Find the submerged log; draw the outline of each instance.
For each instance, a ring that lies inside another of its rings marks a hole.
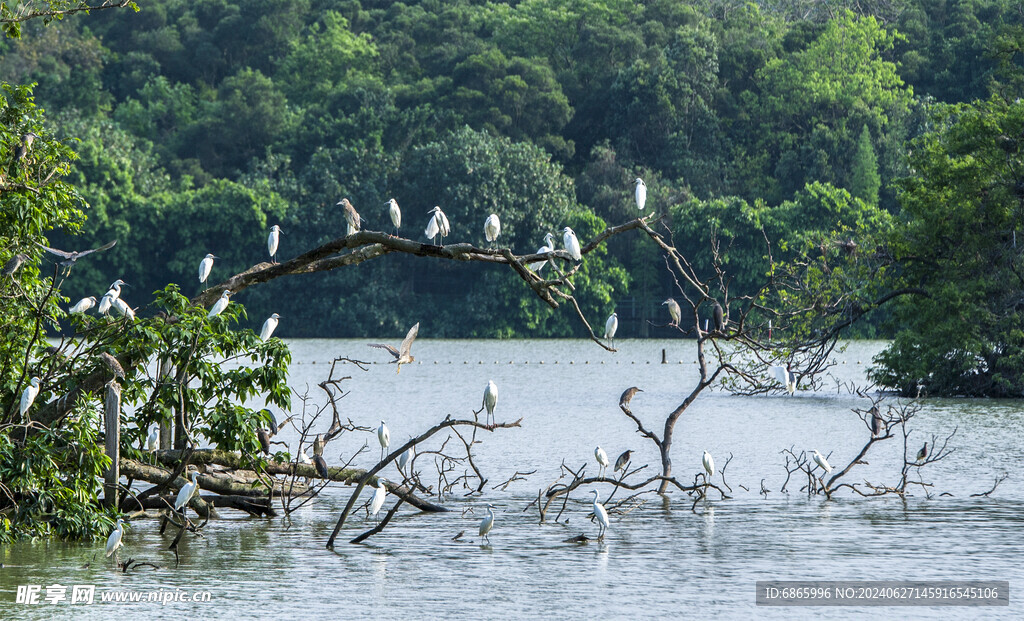
[[[252,468],[251,460],[233,452],[211,449],[196,449],[189,460],[194,464],[216,464],[230,468],[243,469]],[[313,479],[322,479],[313,465],[267,460],[265,469],[267,473],[275,475],[292,475]],[[422,511],[433,512],[446,512],[447,508],[430,502],[415,495],[404,486],[397,485],[390,481],[384,481],[389,492],[401,498],[406,502]],[[356,484],[366,475],[367,469],[328,467],[329,480],[350,484]],[[183,451],[172,450],[168,451],[158,451],[156,455],[159,462],[168,465],[176,465],[181,458]],[[377,485],[377,477],[372,477],[368,482]]]
[[[228,508],[240,510],[255,516],[261,516],[274,517],[276,514],[269,499],[234,495],[202,495],[202,500],[211,505],[218,508]],[[158,510],[167,508],[167,502],[172,506],[175,500],[173,496],[161,497],[153,497],[144,498],[141,503],[137,503],[133,500],[128,500],[125,504],[141,504],[142,509],[154,509]]]
[[[142,480],[157,484],[161,484],[167,480],[171,473],[164,469],[146,464],[127,458],[121,458],[119,462],[121,473],[131,479]],[[202,517],[210,518],[212,507],[197,494],[192,497],[189,503]],[[179,491],[188,482],[185,478],[178,476],[167,485]],[[131,508],[139,504],[139,500],[129,496],[125,501],[126,508]],[[201,489],[206,487],[208,477],[201,475],[197,478]],[[174,499],[170,500],[170,506],[174,505]]]

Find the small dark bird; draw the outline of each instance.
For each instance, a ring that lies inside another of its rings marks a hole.
[[[396,359],[389,363],[397,363],[397,372],[400,372],[400,368],[402,364],[408,364],[416,360],[410,353],[410,349],[413,342],[418,335],[419,323],[416,323],[409,331],[407,335],[400,345],[400,349],[395,349],[393,346],[385,344],[368,344],[368,346],[376,348],[384,349],[390,353]]]
[[[870,411],[872,417],[871,424],[871,428],[872,436],[880,436],[883,430],[884,422],[877,406],[873,406]]]
[[[32,132],[28,132],[22,136],[22,140],[15,152],[15,160],[23,160],[27,155],[35,139],[40,137]]]
[[[853,255],[856,251],[858,246],[853,239],[850,239],[845,241],[839,240],[834,240],[834,244],[843,250],[849,255]]]
[[[314,465],[320,477],[326,479],[330,477],[328,467],[324,458],[320,455],[315,455],[312,459]]]
[[[262,450],[265,455],[270,455],[270,447],[269,434],[266,429],[260,428],[257,432],[258,437]]]
[[[99,357],[104,364],[113,374],[115,378],[123,380],[125,377],[125,373],[123,367],[115,357],[106,352],[102,352]]]
[[[714,302],[713,315],[716,331],[721,332],[725,332],[725,321],[724,312],[722,307],[717,300]]]
[[[451,541],[456,541],[460,539],[464,534],[465,531],[461,531],[453,537],[452,536]]]
[[[344,198],[335,205],[343,207],[344,215],[348,225],[347,234],[348,236],[360,230],[361,226],[361,218],[353,206],[347,198]]]
[[[15,272],[29,259],[29,255],[21,253],[23,254],[17,254],[6,262],[2,270],[2,275],[7,276],[11,275]]]
[[[60,263],[68,272],[77,260],[92,253],[106,250],[112,247],[116,244],[116,239],[100,247],[83,251],[67,251],[51,248],[37,243],[37,245],[53,255],[61,259]]]
[[[323,434],[317,434],[314,440],[313,445],[313,451],[315,456],[322,456],[325,444],[325,442]]]
[[[928,455],[928,445],[926,441],[918,452],[916,457],[917,461],[922,461],[926,459]]]
[[[614,471],[617,472],[624,469],[628,464],[631,459],[632,451],[630,450],[626,450],[617,458],[614,467]]]
[[[276,417],[270,409],[265,408],[260,411],[265,413],[270,420],[272,426],[270,430],[270,435],[276,435],[279,429],[278,423]]]
[[[626,407],[630,402],[637,392],[644,392],[637,387],[631,387],[624,391],[620,397],[619,403],[620,407]]]

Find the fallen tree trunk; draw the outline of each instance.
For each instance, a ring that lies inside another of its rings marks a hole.
[[[227,475],[207,473],[201,475],[199,480],[201,489],[224,495],[228,495],[252,497],[266,497],[268,493],[266,488],[262,484],[256,485],[237,482]],[[134,460],[123,458],[121,462],[121,470],[124,475],[134,479],[139,479],[154,483],[161,483],[170,475],[170,471]],[[290,486],[284,481],[275,480],[274,496],[281,496],[283,488],[290,487],[293,495],[298,495],[306,492],[308,488],[300,483]],[[193,458],[193,464],[198,461]]]
[[[158,484],[164,483],[171,473],[165,469],[149,465],[127,458],[122,458],[119,463],[121,474],[131,479],[139,479]],[[203,500],[198,494],[194,494],[190,500],[189,504],[197,513],[206,518],[211,516],[212,507]],[[179,491],[182,487],[188,483],[185,478],[178,476],[167,485]],[[207,480],[211,478],[201,474],[197,479],[201,488],[206,486]],[[138,500],[130,497],[125,501],[130,507],[132,503],[139,504]],[[173,499],[169,505],[173,507]]]
[[[255,498],[246,496],[228,495],[203,495],[202,500],[208,504],[218,508],[230,508],[243,511],[255,516],[275,517],[276,513],[271,504],[270,500],[266,498]],[[165,497],[147,497],[140,502],[130,496],[125,502],[126,508],[147,510],[152,509],[167,509],[168,503],[172,506],[175,498],[169,496]]]

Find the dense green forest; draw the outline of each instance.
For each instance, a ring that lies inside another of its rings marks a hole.
[[[714,241],[731,276],[731,297],[751,292],[768,270],[766,238],[775,261],[842,251],[844,239],[915,259],[896,263],[884,276],[918,288],[949,273],[940,265],[953,255],[924,257],[926,218],[945,223],[950,205],[940,179],[909,181],[928,169],[926,145],[948,142],[934,134],[959,121],[963,104],[996,114],[1012,108],[1020,85],[1021,16],[1016,4],[1004,0],[862,3],[621,2],[617,1],[432,2],[412,3],[296,0],[170,0],[48,23],[25,21],[20,37],[0,41],[0,74],[10,83],[27,84],[46,117],[45,132],[78,152],[67,181],[82,194],[85,222],[47,236],[56,247],[94,247],[116,238],[118,246],[79,265],[61,292],[71,299],[100,294],[118,277],[134,285],[125,297],[145,315],[156,291],[175,281],[187,296],[200,290],[195,271],[205,253],[214,253],[213,283],[265,259],[268,227],[282,226],[280,258],[288,258],[345,232],[337,201],[348,196],[370,229],[390,231],[386,202],[394,196],[403,209],[402,235],[421,240],[431,207],[441,205],[452,223],[451,240],[483,244],[483,221],[491,211],[502,217],[502,243],[523,254],[542,246],[544,235],[570,225],[582,240],[636,215],[632,179],[642,177],[650,190],[646,211],[658,212],[680,250],[705,267]],[[462,264],[430,265],[411,256],[394,256],[349,270],[276,280],[240,294],[254,327],[272,312],[282,313],[281,337],[399,335],[418,320],[429,337],[580,336],[571,315],[552,311],[510,274]],[[662,300],[677,293],[657,251],[638,237],[622,236],[588,257],[576,283],[583,312],[596,323],[617,309],[623,336],[670,336]],[[854,335],[891,337],[917,321],[915,336],[902,336],[888,361],[886,382],[910,390],[950,355],[940,347],[917,368],[925,330],[920,297],[895,302],[854,327]],[[933,310],[943,318],[970,297],[999,322],[955,315],[973,333],[956,355],[960,375],[1005,355],[1001,335],[1017,318],[1012,297],[967,296],[959,288]],[[1013,193],[1000,218],[1003,233],[1014,233],[1020,202]],[[1004,268],[1015,274],[1016,252],[1002,256]],[[996,244],[984,230],[971,244]],[[994,288],[1007,279],[991,273]]]

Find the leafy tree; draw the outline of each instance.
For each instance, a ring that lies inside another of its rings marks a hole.
[[[871,139],[870,132],[865,124],[862,129],[853,160],[850,187],[850,193],[869,204],[878,205],[878,195],[881,182],[878,172],[878,165]]]

